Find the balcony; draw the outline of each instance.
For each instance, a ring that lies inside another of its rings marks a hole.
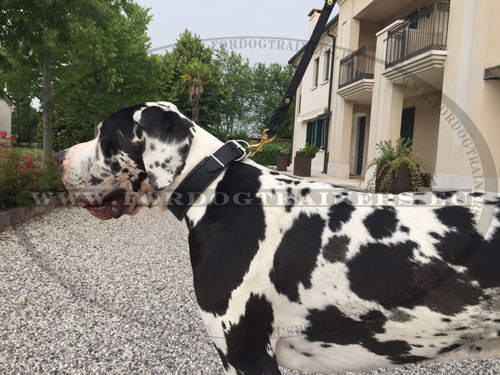
[[[341,60],[340,64],[339,95],[347,99],[362,99],[363,94],[373,91],[375,62],[376,46],[371,45],[367,45]]]
[[[410,75],[417,74],[433,68],[443,68],[447,55],[447,49],[448,29],[450,5],[446,4],[437,3],[429,7],[424,8],[401,24],[388,31],[386,59],[384,75],[391,81],[395,81]]]

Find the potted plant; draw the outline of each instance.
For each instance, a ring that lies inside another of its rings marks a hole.
[[[304,148],[297,150],[294,160],[294,175],[298,176],[307,177],[311,177],[311,170],[312,160],[316,155],[319,149],[312,145],[306,144]]]
[[[290,149],[289,147],[285,147],[279,146],[278,149],[278,153],[276,166],[278,171],[287,171],[289,157]]]
[[[426,187],[431,187],[433,184],[433,175],[426,162],[416,157],[414,154],[411,139],[399,138],[394,147],[391,141],[384,141],[377,144],[377,148],[381,154],[377,158],[367,165],[366,170],[373,167],[376,167],[375,173],[368,182],[366,189],[377,192],[386,192],[394,194],[411,191],[420,191]]]

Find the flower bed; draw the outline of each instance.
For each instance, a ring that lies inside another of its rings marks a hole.
[[[33,202],[33,198],[32,193],[43,193],[64,191],[64,187],[62,183],[60,174],[56,163],[52,162],[41,168],[41,161],[34,156],[29,154],[23,153],[16,149],[16,141],[17,137],[12,136],[8,137],[6,132],[0,131],[0,209],[22,206]]]

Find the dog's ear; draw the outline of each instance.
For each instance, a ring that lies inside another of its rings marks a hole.
[[[133,117],[137,125],[136,130],[136,137],[144,140],[144,149],[142,157],[151,187],[156,191],[164,190],[182,170],[184,166],[186,158],[190,148],[193,136],[191,130],[193,126],[192,122],[175,111],[165,109],[159,106],[152,106],[144,109],[138,114]]]

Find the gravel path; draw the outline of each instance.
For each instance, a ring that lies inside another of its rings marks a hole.
[[[15,230],[0,234],[0,374],[205,374],[221,374],[222,370],[216,351],[209,343],[195,301],[187,248],[187,229],[168,214],[143,210],[134,218],[127,217],[107,222],[99,221],[80,209],[63,208],[19,226]],[[398,369],[369,371],[364,374],[500,374],[500,360],[440,364],[428,363]],[[285,375],[298,375],[298,372],[284,371]]]

